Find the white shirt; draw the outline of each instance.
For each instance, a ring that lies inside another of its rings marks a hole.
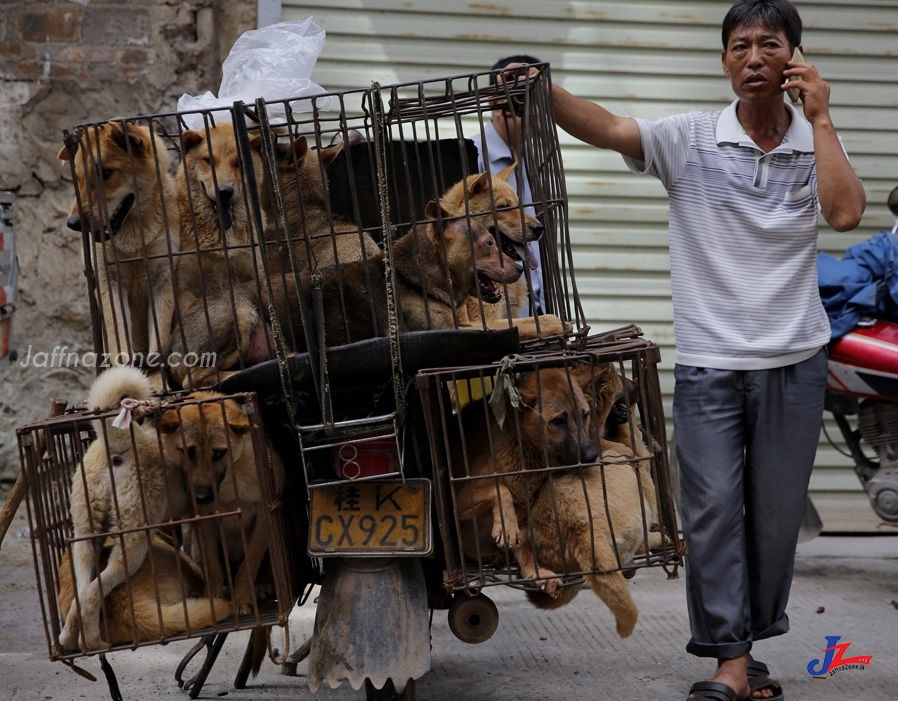
[[[806,360],[828,342],[831,330],[818,293],[816,265],[818,222],[817,176],[811,124],[788,103],[792,121],[780,145],[767,154],[748,137],[738,120],[735,101],[726,108],[714,113],[691,112],[654,121],[638,120],[645,162],[624,159],[634,173],[655,175],[664,184],[670,199],[669,239],[677,364],[735,370],[769,369]]]
[[[486,144],[486,150],[489,154],[489,172],[497,173],[511,165],[516,161],[508,145],[499,134],[491,120],[483,125]],[[535,300],[541,310],[545,310],[545,302],[543,294],[542,273],[541,261],[538,241],[528,242],[528,248],[532,256],[540,263],[540,267],[529,271],[531,289]],[[532,195],[523,162],[521,162],[508,179],[509,184],[517,190],[518,186],[516,174],[519,168],[523,177],[521,187],[518,191],[522,203],[532,203]],[[485,170],[483,140],[480,133],[470,137],[478,151],[478,167],[481,173]],[[521,316],[530,316],[528,297],[521,311]],[[535,216],[533,205],[527,205],[525,211]]]

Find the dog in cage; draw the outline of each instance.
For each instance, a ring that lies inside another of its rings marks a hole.
[[[184,340],[192,331],[183,327],[185,318],[195,318],[190,312],[203,311],[209,299],[225,301],[234,285],[256,280],[261,268],[258,243],[262,232],[256,235],[247,183],[247,172],[250,168],[260,179],[263,171],[261,137],[257,134],[250,137],[249,163],[243,163],[234,127],[230,122],[220,122],[207,128],[184,131],[181,135],[181,161],[176,180],[176,198],[180,219],[180,252],[175,271],[176,307],[168,358],[183,358],[188,351],[203,352],[211,349],[185,347]],[[191,369],[182,363],[172,363],[169,368],[171,378],[182,387]],[[233,334],[233,311],[222,319],[206,319],[205,324],[222,324]],[[199,375],[214,375],[214,369],[194,368]],[[262,197],[261,181],[256,179],[256,197]]]
[[[115,363],[127,364],[133,355],[161,353],[168,345],[174,305],[173,275],[170,254],[178,252],[178,212],[174,199],[175,185],[170,169],[170,157],[161,139],[147,126],[125,121],[111,121],[96,127],[86,127],[81,130],[82,140],[73,156],[76,194],[66,226],[77,232],[86,224],[95,243],[93,256],[96,269],[96,284],[109,353]],[[66,162],[72,157],[67,146],[58,153],[59,160]]]
[[[282,202],[276,204],[271,185],[264,201],[270,221],[279,227],[277,212],[284,212],[287,230],[282,237],[268,235],[269,242],[274,237],[279,245],[270,249],[275,255],[269,255],[270,270],[291,272],[322,268],[363,259],[379,253],[381,249],[368,232],[334,212],[329,203],[327,169],[340,155],[344,146],[343,142],[316,149],[310,149],[305,136],[300,136],[286,144],[276,143],[274,169],[278,176]]]
[[[254,243],[254,225],[245,172],[251,167],[258,175],[263,171],[259,135],[250,138],[249,164],[243,163],[233,125],[226,121],[200,130],[185,130],[181,135],[181,160],[176,182],[176,198],[180,221],[179,241],[180,249],[176,270],[176,293],[177,311],[174,334],[178,333],[178,323],[187,309],[205,297],[221,293],[237,282],[255,280],[259,266]],[[257,185],[257,197],[262,189]]]
[[[596,429],[588,395],[597,382],[590,365],[580,364],[563,367],[541,367],[526,373],[515,381],[516,400],[500,398],[500,412],[509,403],[503,422],[495,415],[494,400],[469,403],[459,414],[458,422],[461,435],[455,440],[451,460],[455,509],[462,526],[462,544],[466,556],[476,560],[510,548],[519,566],[521,579],[535,579],[545,598],[553,599],[558,595],[562,580],[555,567],[533,550],[528,523],[532,503],[548,478],[548,468],[592,464],[600,457],[592,437]],[[613,392],[605,391],[608,407],[613,400]]]
[[[540,561],[560,572],[573,573],[585,572],[588,585],[615,615],[617,633],[624,638],[632,633],[638,618],[638,610],[621,569],[631,563],[635,556],[662,544],[657,521],[657,497],[648,450],[639,434],[633,415],[637,391],[635,383],[625,377],[603,385],[618,388],[612,402],[608,402],[608,392],[599,390],[592,395],[599,414],[593,439],[601,451],[601,461],[581,471],[553,475],[542,487],[532,504],[530,516],[534,553]],[[571,586],[561,590],[557,597],[548,597],[541,592],[527,591],[528,599],[539,608],[554,609],[569,603],[580,591],[580,587]]]
[[[184,250],[199,250],[202,254],[182,256],[178,269],[178,318],[172,337],[172,353],[180,358],[189,352],[216,352],[218,362],[212,367],[171,366],[171,377],[180,387],[206,387],[217,379],[219,371],[254,364],[273,356],[257,290],[268,286],[263,271],[278,285],[277,278],[372,256],[382,251],[368,233],[334,215],[327,202],[326,168],[339,156],[343,144],[320,149],[310,149],[303,135],[287,144],[276,143],[273,168],[262,168],[262,157],[254,154],[260,148],[261,136],[249,137],[254,153],[253,165],[266,224],[262,239],[266,261],[253,261],[248,247],[218,251],[208,225],[200,228],[202,235],[189,225],[181,232]],[[179,191],[182,221],[187,221],[196,195],[189,195],[189,190],[205,189],[211,174],[205,162],[208,146],[196,141],[202,133],[187,131],[181,139],[185,165]],[[232,125],[225,123],[210,130],[212,151],[222,153],[214,162],[225,162],[225,155],[236,158],[228,149],[236,147]],[[239,244],[249,243],[249,238],[238,233],[246,230],[247,213],[232,207],[232,239]],[[215,172],[217,183],[240,180],[239,161],[229,169],[220,166]],[[212,222],[219,207],[208,197],[209,207],[204,216],[195,216],[196,221]],[[269,170],[276,172],[282,200],[277,207]],[[287,231],[283,231],[278,212],[285,212]],[[227,221],[217,223],[223,228]]]
[[[527,244],[540,238],[544,230],[542,223],[527,211],[522,212],[517,192],[508,181],[515,168],[513,163],[502,171],[492,175],[488,172],[472,175],[453,185],[440,198],[441,205],[454,216],[465,216],[467,212],[494,233],[502,248],[503,254],[533,269],[538,263],[529,252]],[[503,289],[507,300],[496,302],[484,299],[481,314],[481,300],[472,295],[467,301],[465,311],[472,323],[478,324],[485,320],[487,328],[508,328],[508,308],[513,324],[518,327],[523,339],[536,338],[540,335],[532,318],[520,319],[520,313],[526,304],[527,292],[526,280],[522,278]],[[551,315],[541,315],[540,320],[541,335],[562,334],[566,330],[559,319]]]
[[[151,536],[146,558],[136,571],[124,582],[105,595],[102,607],[101,626],[110,645],[115,645],[153,641],[209,627],[231,616],[234,610],[229,599],[204,596],[205,584],[202,572],[195,561],[162,535],[157,533]],[[60,611],[68,611],[75,597],[75,587],[72,565],[72,548],[68,547],[63,554],[58,571],[57,603]],[[111,550],[115,545],[115,539],[109,535],[101,545],[104,550]]]
[[[81,465],[73,474],[70,501],[73,533],[71,563],[75,595],[64,614],[66,619],[58,640],[63,649],[75,649],[82,638],[81,650],[94,650],[109,646],[110,641],[101,638],[100,622],[101,610],[105,597],[135,575],[144,563],[159,525],[186,508],[186,497],[175,468],[163,455],[157,433],[149,421],[131,421],[128,427],[117,427],[111,418],[96,418],[94,422],[97,437],[86,450]],[[105,371],[93,382],[88,397],[88,409],[107,410],[118,408],[123,400],[147,401],[152,393],[149,379],[143,372],[130,366],[118,366]],[[225,616],[230,608],[223,607],[218,610]]]
[[[166,410],[156,423],[165,443],[166,452],[175,456],[197,516],[225,515],[219,517],[200,519],[193,528],[195,537],[190,543],[190,551],[205,573],[207,596],[215,598],[227,594],[239,614],[251,613],[260,593],[264,594],[266,585],[259,576],[268,555],[269,535],[264,514],[265,507],[257,467],[257,455],[267,457],[276,499],[283,493],[286,478],[284,464],[273,447],[257,454],[252,436],[252,425],[244,407],[233,398],[214,392],[195,392],[184,403]]]
[[[396,284],[397,320],[400,332],[456,328],[465,300],[479,289],[482,298],[499,301],[499,285],[517,280],[523,272],[519,263],[500,253],[496,237],[480,224],[463,218],[448,220],[436,201],[429,202],[424,212],[427,217],[393,243],[392,258]],[[262,359],[274,320],[282,328],[287,349],[301,353],[307,349],[300,303],[310,304],[313,292],[311,274],[307,271],[297,278],[291,275],[273,277],[260,293],[256,284],[238,286],[227,298],[207,300],[205,307],[189,310],[182,323],[188,349],[214,349],[219,362],[213,372],[231,370],[249,358]],[[332,347],[388,334],[390,320],[387,313],[385,252],[381,251],[367,258],[319,270],[319,280],[324,312],[322,323],[325,343]],[[235,339],[235,323],[206,324],[206,318],[216,318],[234,315],[242,333]],[[273,309],[274,318],[264,316]],[[471,324],[460,328],[476,328]]]

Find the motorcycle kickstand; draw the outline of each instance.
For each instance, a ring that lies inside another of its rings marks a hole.
[[[190,699],[196,699],[199,695],[211,669],[214,664],[227,636],[227,633],[204,635],[200,640],[184,657],[176,669],[175,678],[179,687],[189,691]],[[192,660],[204,647],[208,649],[202,665],[197,674],[185,681],[181,678],[183,671]]]
[[[297,671],[298,663],[309,657],[312,641],[312,636],[309,636],[297,649],[286,658],[282,664],[281,674],[288,676],[297,676]]]

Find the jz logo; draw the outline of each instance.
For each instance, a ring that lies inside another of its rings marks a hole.
[[[853,657],[844,657],[845,652],[852,643],[850,642],[839,644],[840,636],[826,636],[827,647],[822,650],[824,654],[823,660],[814,659],[807,666],[808,673],[816,677],[831,676],[838,669],[865,669],[872,659],[871,655],[865,655]]]

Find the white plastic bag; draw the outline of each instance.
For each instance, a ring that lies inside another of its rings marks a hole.
[[[238,99],[250,105],[257,99],[278,100],[324,94],[326,90],[311,80],[310,76],[325,43],[325,31],[315,23],[314,18],[310,17],[305,20],[278,23],[246,32],[237,39],[222,67],[223,75],[217,98],[211,91],[195,97],[184,93],[178,100],[178,111],[203,110],[215,110],[215,121],[230,121],[228,110]],[[188,127],[194,129],[202,128],[203,120],[200,114],[184,115],[184,120]],[[311,100],[291,101],[291,109],[298,111],[311,111]],[[317,102],[320,109],[330,109],[331,98]],[[276,116],[278,105],[270,105],[269,118]]]

